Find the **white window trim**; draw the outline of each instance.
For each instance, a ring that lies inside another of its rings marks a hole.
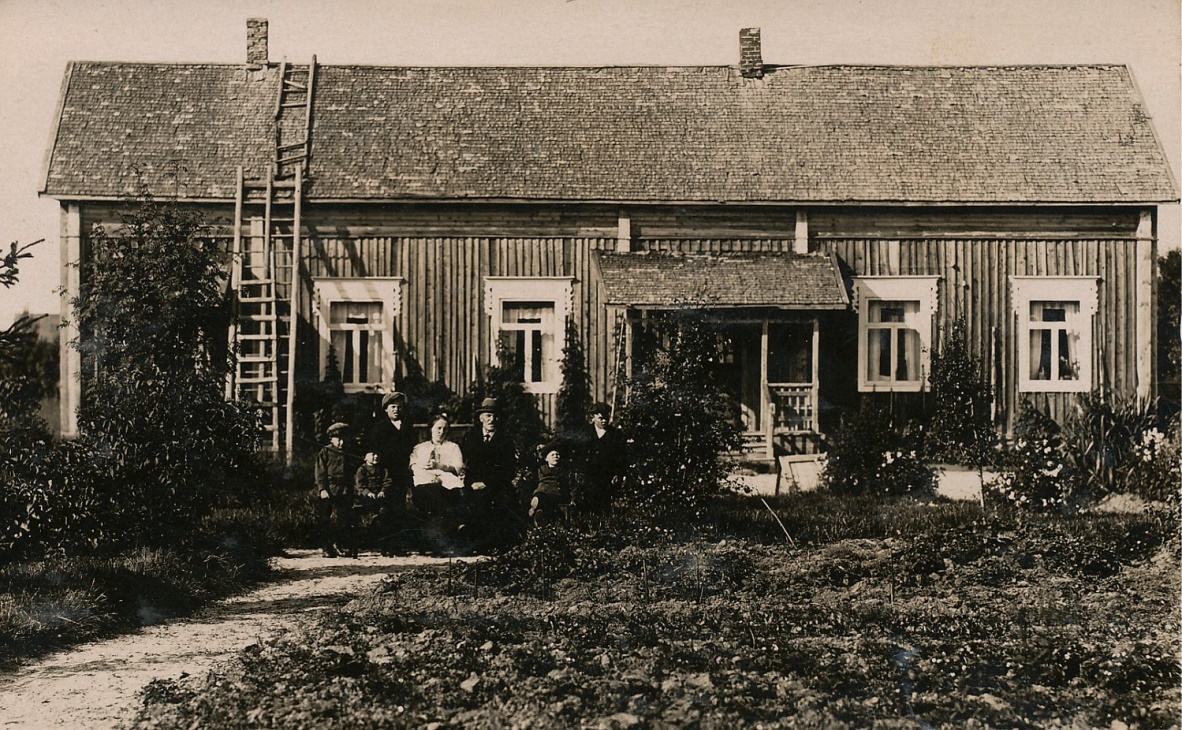
[[[854,300],[858,315],[858,387],[860,392],[918,392],[927,390],[934,315],[937,303],[937,294],[940,277],[932,276],[901,276],[897,277],[855,277],[854,282],[855,295]],[[867,369],[868,345],[867,341],[869,302],[877,300],[884,301],[919,301],[919,307],[914,328],[920,339],[919,379],[913,381],[886,383],[868,381],[866,373]]]
[[[325,375],[331,341],[329,310],[333,302],[382,302],[384,322],[381,371],[386,382],[376,383],[345,383],[346,392],[382,391],[392,383],[396,372],[396,355],[394,345],[396,323],[401,314],[403,278],[399,277],[313,277],[314,290],[313,305],[320,340],[319,371],[322,380]]]
[[[1093,387],[1093,367],[1094,351],[1093,324],[1098,305],[1098,277],[1059,277],[1011,276],[1010,281],[1018,344],[1018,380],[1019,392],[1061,392],[1066,393],[1089,392]],[[1029,375],[1030,349],[1030,304],[1036,301],[1079,302],[1079,313],[1071,315],[1066,323],[1078,336],[1078,358],[1079,378],[1074,380],[1034,380]]]
[[[555,315],[553,357],[549,359],[551,377],[544,381],[523,383],[525,390],[531,393],[556,393],[561,385],[561,360],[565,344],[566,320],[573,308],[573,277],[485,277],[484,310],[490,319],[490,362],[495,366],[499,365],[497,346],[502,328],[503,304],[507,302],[553,302]]]

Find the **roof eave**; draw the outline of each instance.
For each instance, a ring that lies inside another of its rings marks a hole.
[[[38,192],[39,196],[45,195],[48,187],[48,178],[52,157],[55,151],[66,98],[73,73],[74,62],[67,62],[61,88],[57,102],[48,144],[43,159],[40,179],[41,183]]]

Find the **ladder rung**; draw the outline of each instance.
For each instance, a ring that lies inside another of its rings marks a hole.
[[[237,335],[237,339],[241,340],[262,341],[270,341],[275,339],[275,335],[271,334],[247,334],[245,333]]]
[[[306,101],[299,101],[297,102],[285,102],[280,104],[281,108],[298,108],[306,106]]]
[[[267,181],[252,180],[250,181],[244,181],[244,187],[251,189],[265,189],[267,186]],[[290,189],[294,187],[294,182],[276,179],[271,181],[272,188]],[[263,201],[253,201],[260,204]]]
[[[238,377],[238,382],[244,384],[261,384],[277,382],[277,376],[273,374],[271,375],[254,377],[242,376]]]
[[[274,283],[274,280],[269,278],[263,279],[255,279],[242,279],[238,282],[240,286],[251,285],[259,285],[270,284]]]
[[[292,157],[283,158],[278,160],[278,164],[282,165],[285,164],[289,164],[303,160],[307,158],[307,154],[301,154],[296,156]]]
[[[302,141],[288,144],[280,145],[276,148],[280,150],[293,149],[299,147],[305,146],[307,143],[307,139]]]
[[[261,322],[276,321],[276,315],[248,314],[242,318],[248,321],[257,322]]]
[[[275,302],[275,298],[272,294],[268,296],[248,297],[239,296],[238,301],[241,303],[271,303]]]
[[[285,78],[284,83],[288,86],[293,89],[306,91],[308,85],[293,80],[289,78]]]

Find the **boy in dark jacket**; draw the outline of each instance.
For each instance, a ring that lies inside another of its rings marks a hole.
[[[541,454],[543,462],[538,471],[538,481],[531,500],[529,514],[536,526],[541,526],[565,517],[570,500],[569,474],[562,464],[562,447],[556,442],[552,442],[543,447]]]
[[[325,557],[339,557],[338,548],[344,548],[351,557],[357,557],[355,537],[355,522],[353,514],[354,482],[347,474],[344,448],[344,436],[348,429],[347,424],[337,422],[328,428],[329,444],[318,453],[315,460],[315,482],[317,493],[317,517],[320,525],[322,548]]]

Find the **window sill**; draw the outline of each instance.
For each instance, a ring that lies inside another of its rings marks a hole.
[[[925,384],[921,382],[908,383],[907,381],[902,383],[879,384],[865,383],[859,383],[859,392],[904,392],[908,393],[917,392],[922,392],[926,390]]]
[[[1027,382],[1021,382],[1018,389],[1020,393],[1084,393],[1088,392],[1092,389],[1083,381],[1065,381],[1061,382],[1043,381],[1029,381]]]

